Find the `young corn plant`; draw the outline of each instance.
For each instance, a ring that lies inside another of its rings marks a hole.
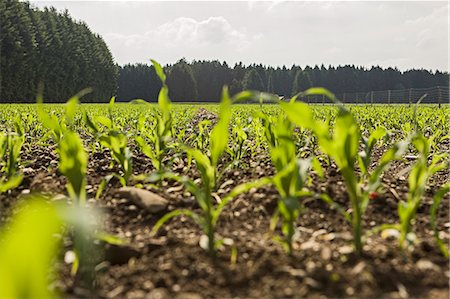
[[[0,285],[0,298],[50,298],[55,296],[48,288],[49,282],[49,270],[61,244],[61,240],[54,236],[62,233],[62,221],[55,206],[46,203],[42,200],[30,199],[25,207],[22,207],[9,223],[4,226],[0,232],[0,279],[2,282]]]
[[[121,131],[119,127],[115,124],[113,116],[113,108],[115,101],[115,97],[112,97],[108,106],[109,118],[104,116],[98,116],[94,119],[99,123],[107,128],[106,132],[102,131],[90,118],[86,112],[85,115],[85,119],[88,126],[92,131],[102,146],[108,148],[114,161],[119,164],[122,171],[122,175],[116,174],[112,175],[117,177],[123,186],[127,185],[132,174],[132,153],[127,144],[128,140],[127,136]],[[99,188],[99,191],[103,189],[111,178],[111,176],[109,176],[103,180]]]
[[[447,258],[449,257],[449,250],[448,248],[441,238],[440,239],[439,232],[437,226],[437,214],[442,200],[445,195],[447,195],[450,191],[450,182],[448,182],[442,186],[436,193],[433,198],[433,202],[432,207],[430,213],[430,222],[436,242],[442,254]]]
[[[433,155],[430,163],[428,162],[430,147],[429,141],[421,134],[417,134],[412,137],[412,142],[419,154],[417,161],[412,168],[408,178],[409,189],[406,200],[399,202],[398,209],[398,213],[400,222],[398,228],[400,232],[399,241],[399,246],[404,249],[414,244],[415,236],[413,230],[413,226],[417,211],[422,201],[423,196],[426,189],[427,182],[432,175],[449,167],[449,165],[447,153]],[[434,201],[439,202],[437,197]]]
[[[399,159],[406,148],[406,142],[398,142],[383,155],[377,167],[370,173],[368,169],[370,162],[370,155],[374,145],[385,134],[383,129],[375,130],[365,143],[364,149],[360,154],[358,152],[361,136],[358,124],[349,110],[344,107],[335,97],[332,93],[322,88],[311,88],[304,92],[303,95],[322,95],[326,96],[333,101],[338,104],[338,113],[336,117],[333,131],[331,134],[328,124],[318,121],[314,117],[312,109],[305,103],[295,102],[295,98],[291,103],[280,103],[283,109],[291,121],[303,128],[311,130],[317,137],[320,149],[335,161],[344,179],[351,205],[351,212],[348,212],[337,203],[330,198],[326,194],[322,195],[323,199],[342,213],[346,220],[350,222],[353,232],[353,240],[355,251],[361,254],[363,243],[363,233],[362,218],[369,202],[369,196],[371,192],[375,192],[380,186],[380,178],[384,171],[394,159]],[[364,175],[358,176],[356,169],[356,162],[358,161]]]
[[[144,154],[151,159],[153,165],[157,171],[162,171],[164,166],[163,163],[163,159],[167,154],[167,153],[170,148],[169,144],[173,136],[173,129],[172,125],[173,119],[171,108],[171,103],[168,92],[168,88],[166,82],[166,76],[160,64],[153,60],[151,60],[155,69],[156,73],[159,77],[162,83],[162,87],[159,93],[158,100],[159,111],[160,113],[156,115],[155,120],[151,127],[149,129],[145,124],[145,118],[140,118],[138,130],[141,135],[135,137],[135,140]]]
[[[56,118],[54,114],[50,115],[41,108],[38,108],[40,117],[44,127],[48,128],[57,144],[57,152],[59,156],[59,171],[67,178],[68,182],[66,187],[70,198],[78,205],[84,206],[86,199],[86,189],[87,153],[86,153],[82,142],[78,134],[73,131],[75,115],[79,102],[79,94],[68,100],[65,106],[65,113],[64,118],[60,121]]]
[[[70,198],[76,202],[79,206],[84,206],[86,201],[86,179],[87,163],[88,157],[81,140],[77,133],[72,130],[74,119],[79,101],[78,97],[72,97],[66,104],[65,122],[66,126],[63,134],[59,139],[57,152],[59,156],[59,171],[67,178],[68,182],[66,187]]]
[[[50,202],[44,197],[34,195],[29,197],[16,208],[18,212],[0,229],[0,278],[0,298],[52,298],[58,296],[49,287],[51,274],[55,272],[54,262],[63,247],[62,236],[68,232],[68,228],[73,229],[74,235],[86,239],[95,229],[95,224],[89,219],[96,219],[97,215],[90,210],[61,203]],[[83,266],[83,271],[88,266],[86,261],[93,258],[95,248],[87,247],[85,240],[80,242],[76,240],[75,247],[77,254],[82,251],[84,259],[78,260],[80,267]],[[92,240],[87,244],[93,244]],[[79,246],[82,242],[84,247]],[[93,265],[89,265],[93,270]]]
[[[241,121],[237,117],[235,126],[232,129],[232,138],[234,141],[231,146],[227,147],[226,151],[230,156],[232,160],[231,167],[238,167],[246,153],[250,150],[247,143],[248,137],[248,129],[242,126]]]
[[[72,215],[75,213],[80,213],[73,219],[84,219],[81,214],[87,215],[86,211],[81,212],[86,202],[86,187],[87,155],[82,142],[78,134],[73,131],[74,125],[74,119],[79,101],[77,95],[68,100],[65,109],[65,118],[60,122],[54,122],[51,116],[41,110],[41,116],[44,126],[50,129],[54,138],[58,141],[57,146],[57,151],[59,158],[59,171],[66,177],[68,182],[66,186],[69,197],[76,205],[67,210],[67,215]],[[78,276],[82,275],[83,279],[91,283],[93,279],[93,269],[90,261],[91,249],[90,241],[87,240],[90,238],[90,233],[81,222],[74,221],[72,227],[73,232],[76,257],[77,262],[73,264],[72,273],[76,273]],[[81,272],[77,271],[79,267],[83,268]],[[92,226],[88,229],[92,230]]]
[[[208,150],[209,142],[209,129],[211,125],[212,124],[210,120],[207,119],[200,121],[197,126],[198,130],[199,131],[195,133],[197,134],[192,134],[187,138],[186,142],[192,146],[202,151],[206,151]]]
[[[228,94],[228,90],[224,87],[220,107],[219,120],[211,132],[210,141],[209,156],[197,149],[191,148],[186,148],[186,152],[192,157],[200,173],[202,181],[201,186],[188,178],[166,173],[164,177],[176,180],[182,183],[189,192],[194,195],[202,213],[196,213],[190,210],[183,209],[170,212],[161,218],[154,226],[152,231],[154,235],[165,222],[174,217],[183,214],[193,219],[201,228],[204,234],[202,240],[201,246],[212,255],[215,255],[217,249],[220,248],[224,241],[223,239],[217,240],[215,234],[217,221],[223,209],[234,197],[251,189],[261,186],[270,182],[269,178],[265,178],[249,183],[241,184],[236,187],[217,204],[214,203],[213,194],[217,184],[219,175],[217,170],[220,159],[226,149],[229,137],[228,128],[231,116],[231,107],[232,101]]]
[[[261,114],[260,118],[262,120],[269,149],[272,162],[277,172],[273,178],[273,182],[280,196],[277,209],[272,217],[271,224],[271,229],[274,229],[279,220],[280,215],[282,219],[282,229],[283,237],[277,237],[276,240],[280,242],[287,253],[292,255],[295,230],[295,225],[302,208],[300,200],[304,196],[313,194],[305,188],[305,183],[307,179],[310,166],[310,159],[297,159],[296,154],[296,147],[293,135],[293,125],[290,120],[282,116],[278,118],[276,123],[272,123],[271,119],[266,114]]]
[[[17,132],[13,132],[5,134],[0,132],[0,193],[2,193],[14,188],[15,188],[21,184],[23,177],[19,170],[19,164],[21,149],[24,143],[24,139],[23,132],[20,128],[19,123],[15,126],[18,127]]]
[[[64,113],[64,117],[58,117],[54,112],[50,113],[46,112],[43,106],[43,98],[41,94],[37,98],[37,109],[38,115],[43,127],[47,129],[45,136],[50,135],[53,140],[55,144],[58,144],[65,132],[69,130],[73,130],[73,124],[78,104],[81,97],[91,92],[93,89],[86,88],[75,95],[66,102],[65,107]]]
[[[76,133],[70,131],[66,133],[59,143],[58,147],[59,159],[59,171],[67,178],[68,182],[66,187],[70,198],[74,200],[79,206],[84,206],[86,202],[86,182],[87,160],[88,158],[80,138]]]
[[[252,118],[250,123],[249,121],[249,128],[252,133],[252,140],[250,140],[251,143],[249,147],[250,151],[250,154],[251,158],[255,158],[260,151],[262,151],[263,145],[265,143],[264,130],[263,126],[260,121],[256,118]]]
[[[372,170],[368,170],[372,162],[372,152],[375,146],[379,141],[388,136],[388,133],[386,129],[382,127],[377,127],[369,136],[368,138],[362,137],[363,150],[358,153],[358,164],[361,171],[360,179],[359,183],[362,187],[362,191],[364,206],[364,210],[367,205],[371,194],[378,192],[381,186],[381,179],[384,172],[394,160],[398,160],[401,159],[407,148],[410,140],[400,141],[395,143],[385,152],[377,163],[377,166]]]

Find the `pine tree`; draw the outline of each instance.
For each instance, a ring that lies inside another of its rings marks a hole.
[[[292,92],[291,94],[292,96],[302,91],[304,91],[312,87],[312,83],[308,73],[300,69],[298,70],[297,70],[295,75],[292,87]]]
[[[273,71],[271,70],[268,77],[267,90],[267,92],[272,93],[274,93],[274,86]]]
[[[44,99],[48,102],[62,102],[79,91],[87,87],[93,87],[95,92],[82,99],[86,101],[108,101],[111,96],[115,94],[117,87],[117,67],[114,63],[112,56],[104,41],[100,36],[93,34],[85,24],[73,20],[67,11],[60,13],[53,8],[46,8],[42,10],[34,9],[26,2],[20,2],[16,0],[0,1],[0,23],[1,27],[0,42],[0,102],[34,102],[38,86],[44,85]]]
[[[170,69],[167,80],[167,84],[169,87],[171,100],[175,101],[188,102],[197,101],[198,94],[197,89],[197,84],[191,68],[184,59],[178,62],[172,67]]]
[[[264,90],[264,86],[261,78],[258,72],[254,69],[250,69],[245,75],[242,84],[244,89],[249,90],[253,90],[262,91]]]

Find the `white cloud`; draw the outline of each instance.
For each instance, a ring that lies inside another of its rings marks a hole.
[[[155,40],[167,42],[173,44],[183,43],[183,45],[200,46],[224,43],[237,43],[248,42],[247,39],[246,34],[233,28],[229,22],[224,17],[218,16],[220,17],[211,17],[205,20],[197,21],[195,19],[183,17],[175,19],[174,21],[163,24],[145,34],[145,38],[149,40]]]
[[[247,63],[261,63],[275,66],[284,65],[356,64],[370,67],[373,63],[383,66],[396,66],[401,69],[420,68],[447,70],[448,64],[449,3],[445,2],[425,1],[289,1],[284,0],[239,2],[231,1],[186,1],[180,2],[146,1],[100,2],[59,1],[39,2],[30,1],[38,6],[53,5],[60,9],[68,8],[71,15],[78,19],[86,21],[90,28],[104,37],[114,57],[119,64],[139,62],[147,62],[151,56],[163,63],[173,63],[183,57],[187,59],[214,59],[225,60],[230,64],[240,61]]]
[[[121,53],[128,55],[132,51],[140,51],[144,49],[153,49],[158,48],[159,50],[172,51],[176,49],[183,49],[177,53],[185,53],[183,56],[189,57],[194,56],[196,52],[204,52],[201,50],[208,50],[212,48],[232,49],[235,51],[241,51],[248,47],[253,40],[257,40],[261,38],[261,34],[251,35],[247,34],[245,29],[237,29],[232,26],[228,20],[221,16],[215,16],[202,20],[198,21],[192,18],[184,17],[180,17],[160,25],[155,28],[141,34],[131,34],[127,35],[123,34],[111,33],[105,34],[104,37],[118,55],[118,62],[126,57],[121,57]],[[179,54],[175,59],[180,58]],[[202,57],[191,57],[194,58],[204,58]]]

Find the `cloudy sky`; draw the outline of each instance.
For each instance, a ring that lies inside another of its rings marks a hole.
[[[379,65],[384,67],[395,66],[402,70],[413,68],[448,70],[449,6],[448,1],[401,1],[327,2],[323,1],[293,2],[282,1],[270,2],[200,2],[96,1],[30,1],[36,7],[53,6],[59,10],[67,8],[74,18],[85,21],[93,31],[103,36],[117,62],[121,64],[148,61],[153,58],[164,64],[173,63],[183,57],[187,59],[215,59],[224,60],[231,64],[240,61],[246,64],[257,63],[275,66],[298,64],[302,66],[320,64],[330,65],[351,64],[366,66]]]

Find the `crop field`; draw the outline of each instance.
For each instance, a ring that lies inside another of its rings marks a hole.
[[[336,104],[310,105],[295,100],[278,102],[275,96],[251,92],[242,92],[232,97],[224,89],[220,105],[184,105],[170,103],[164,73],[155,65],[163,84],[157,105],[143,102],[99,104],[80,104],[77,95],[64,104],[0,105],[0,281],[5,282],[0,298],[28,297],[41,298],[59,294],[64,297],[137,298],[286,298],[321,297],[448,298],[449,184],[448,169],[450,108],[431,105],[342,105],[326,89],[312,88],[301,95],[323,94]],[[258,103],[241,104],[252,99]]]

